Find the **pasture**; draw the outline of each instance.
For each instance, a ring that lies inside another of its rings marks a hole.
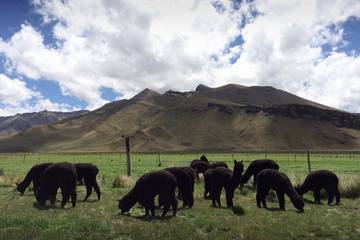
[[[286,200],[286,211],[278,211],[278,201],[271,195],[269,199],[269,210],[256,208],[255,191],[249,186],[235,192],[234,209],[220,208],[212,208],[209,200],[203,199],[203,182],[195,185],[195,204],[193,209],[182,209],[179,201],[180,210],[177,217],[156,218],[152,220],[142,218],[144,211],[139,207],[132,208],[131,217],[118,214],[117,200],[129,190],[138,176],[148,171],[173,166],[188,166],[191,160],[201,156],[197,154],[132,154],[132,179],[124,178],[123,187],[113,188],[113,182],[115,178],[126,174],[126,155],[118,153],[74,153],[62,154],[0,154],[0,239],[160,239],[360,239],[360,154],[311,154],[311,170],[328,169],[334,171],[340,178],[340,186],[346,198],[342,197],[341,206],[327,206],[325,199],[322,205],[311,204],[313,197],[311,192],[303,196],[307,199],[304,213],[297,213],[287,197]],[[23,197],[14,191],[14,182],[20,181],[34,164],[45,162],[91,162],[99,167],[98,181],[102,191],[102,199],[97,202],[94,192],[89,202],[81,202],[85,195],[85,187],[78,186],[78,203],[75,209],[68,203],[65,210],[59,208],[59,202],[56,203],[57,208],[41,210],[34,207],[35,199],[32,192],[26,192]],[[308,171],[306,154],[296,153],[263,154],[253,153],[239,153],[235,154],[206,154],[210,161],[226,161],[232,169],[232,159],[244,160],[245,168],[250,160],[265,158],[276,160],[280,166],[280,170],[289,175],[293,182],[297,183],[304,179]],[[224,191],[221,201],[225,207]]]

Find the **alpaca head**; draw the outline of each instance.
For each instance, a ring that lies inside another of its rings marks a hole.
[[[241,176],[244,170],[244,167],[242,159],[241,161],[238,161],[234,160],[234,162],[233,175],[237,176]]]
[[[130,209],[136,204],[137,200],[137,199],[133,190],[131,190],[131,191],[124,196],[124,197],[119,200],[118,206],[121,211],[122,214],[128,213]]]
[[[209,162],[205,155],[202,155],[200,158],[201,161]]]
[[[304,204],[305,206],[303,198],[299,195],[297,196],[295,196],[291,198],[291,200],[295,208],[299,210],[300,212],[304,212]]]
[[[23,195],[26,189],[26,187],[21,183],[16,183],[16,190],[22,194],[20,195]]]

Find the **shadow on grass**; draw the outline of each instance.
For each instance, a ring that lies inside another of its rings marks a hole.
[[[233,213],[236,215],[242,216],[245,215],[245,210],[240,206],[234,206],[232,209]]]
[[[134,216],[129,213],[124,214],[120,213],[116,215],[119,217],[126,217],[130,218],[147,222],[156,221],[154,220],[162,221],[166,222],[175,217],[171,215],[167,215],[163,217],[159,215],[151,216],[142,215],[140,216]]]
[[[303,199],[305,203],[310,204],[317,205],[321,205],[324,203],[316,203],[315,201],[306,199],[305,198]]]

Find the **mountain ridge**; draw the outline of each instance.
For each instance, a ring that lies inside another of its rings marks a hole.
[[[236,151],[265,149],[270,150],[305,150],[310,149],[325,150],[334,149],[351,150],[360,148],[360,116],[315,103],[278,89],[271,87],[246,87],[238,85],[227,85],[216,88],[210,88],[200,84],[194,91],[184,92],[173,91],[169,90],[163,94],[147,89],[129,99],[109,103],[100,108],[77,117],[54,124],[31,128],[17,135],[6,138],[0,140],[0,152],[6,152],[23,151],[27,152],[46,151],[52,152],[71,151],[123,151],[124,141],[124,136],[130,136],[133,151],[145,152],[158,151]]]

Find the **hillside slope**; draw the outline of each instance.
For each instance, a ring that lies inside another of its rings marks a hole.
[[[77,117],[55,124],[33,128],[11,137],[0,139],[0,151],[4,152],[65,151],[124,151],[124,136],[131,136],[132,150],[144,152],[149,151],[231,151],[254,150],[303,150],[307,149],[326,150],[348,150],[360,148],[360,119],[358,115],[348,113],[324,106],[271,87],[247,87],[236,85],[228,85],[217,88],[211,88],[201,85],[195,91],[187,92],[169,91],[162,94],[146,89],[131,99],[110,103],[96,110]]]
[[[89,112],[84,110],[71,112],[60,112],[46,111],[30,113],[17,114],[13,116],[4,117],[0,117],[0,135],[9,135],[18,133],[30,128],[40,125],[52,124],[66,119],[75,117]]]

